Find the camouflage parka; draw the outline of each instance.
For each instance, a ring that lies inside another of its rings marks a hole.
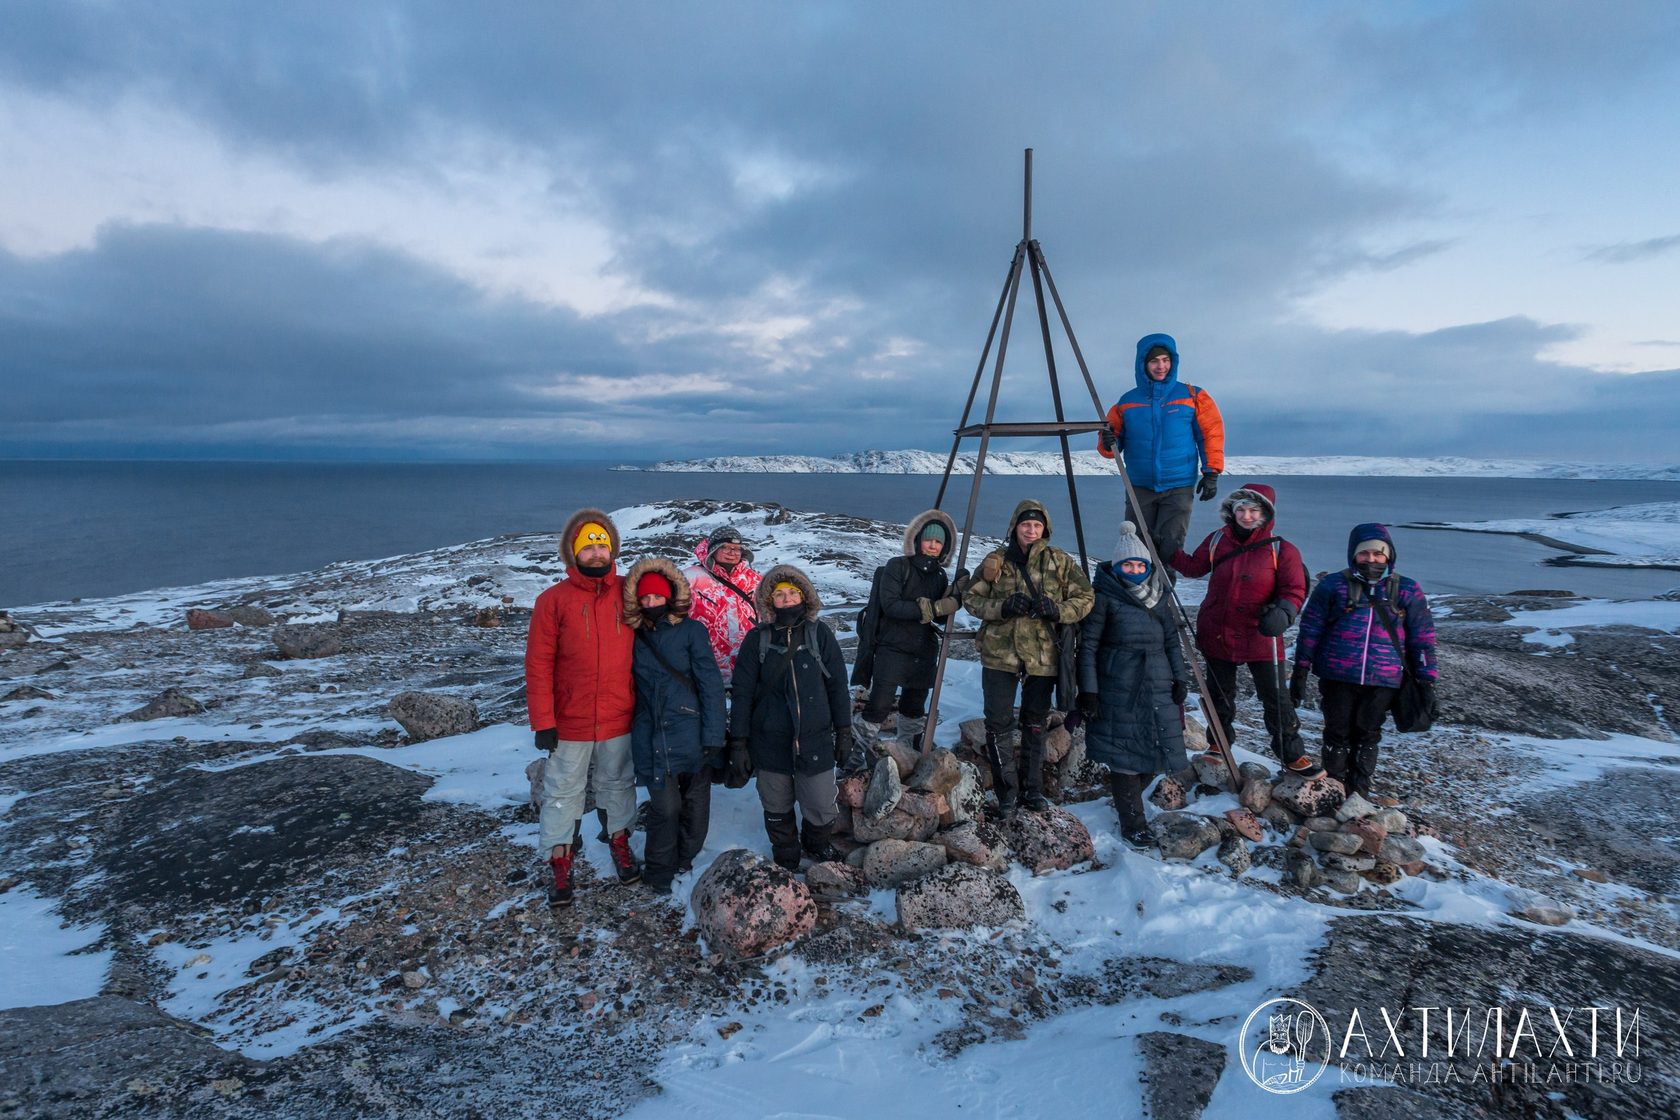
[[[1003,618],[1003,603],[1016,592],[1034,596],[1020,570],[1007,559],[1003,548],[986,555],[962,603],[968,612],[982,621],[976,643],[983,667],[1041,677],[1058,676],[1056,635],[1051,621],[1026,617]],[[1092,585],[1074,558],[1049,543],[1051,524],[1045,514],[1045,535],[1027,551],[1027,569],[1037,593],[1050,596],[1060,607],[1057,623],[1079,623],[1091,610],[1095,602]],[[1018,504],[1011,518],[1006,540],[1012,540],[1021,515],[1030,510],[1043,510],[1043,504],[1029,499]]]

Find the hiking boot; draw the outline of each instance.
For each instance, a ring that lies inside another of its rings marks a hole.
[[[574,892],[571,880],[573,854],[569,851],[548,860],[553,873],[553,883],[548,889],[548,903],[550,907],[560,907],[569,905],[573,902]]]
[[[672,892],[672,884],[668,881],[657,881],[649,879],[644,879],[641,884],[643,888],[656,895],[669,896]]]
[[[612,859],[619,881],[626,884],[635,882],[641,878],[641,864],[630,849],[630,831],[625,830],[611,836],[610,841]]]
[[[767,836],[770,841],[773,861],[783,869],[796,872],[799,868],[802,849],[795,816],[791,810],[785,813],[764,812],[764,819]]]
[[[899,744],[916,753],[920,753],[926,724],[926,716],[913,717],[900,715],[897,720],[896,737]]]
[[[1283,766],[1286,772],[1307,779],[1315,778],[1324,774],[1325,770],[1305,754]]]
[[[1022,809],[1033,812],[1047,812],[1051,807],[1052,803],[1041,793],[1034,791],[1024,795],[1021,801]]]
[[[1147,824],[1142,799],[1142,790],[1149,779],[1146,775],[1130,773],[1110,773],[1110,782],[1120,823],[1122,840],[1135,850],[1146,850],[1155,847],[1154,837]]]
[[[1002,821],[1006,821],[1014,817],[1018,811],[1017,799],[1012,795],[998,797],[997,811],[998,819]]]
[[[844,861],[844,856],[831,843],[832,826],[815,826],[805,821],[801,827],[801,843],[804,854],[814,863],[837,861]]]

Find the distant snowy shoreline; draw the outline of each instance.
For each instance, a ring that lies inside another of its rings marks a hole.
[[[1251,476],[1456,477],[1587,479],[1680,481],[1680,465],[1568,463],[1513,459],[1477,459],[1456,457],[1247,456],[1228,458],[1226,474]],[[869,450],[830,457],[793,455],[733,456],[661,461],[649,466],[623,465],[614,470],[684,473],[834,473],[938,475],[945,471],[948,452],[909,449],[892,451]],[[1059,475],[1063,469],[1060,451],[990,451],[985,462],[988,475]],[[1090,449],[1072,453],[1073,469],[1078,476],[1114,474],[1114,465]],[[960,474],[972,474],[975,454],[967,452],[959,455],[953,469]]]

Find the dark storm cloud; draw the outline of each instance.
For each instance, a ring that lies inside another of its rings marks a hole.
[[[1477,409],[1568,407],[1589,377],[1537,357],[1567,331],[1520,319],[1422,335],[1310,331],[1286,323],[1293,299],[1350,270],[1395,268],[1445,247],[1437,241],[1379,253],[1363,243],[1364,231],[1438,206],[1400,177],[1361,170],[1337,153],[1348,127],[1427,148],[1465,119],[1518,113],[1551,99],[1609,96],[1591,59],[1613,57],[1622,76],[1668,62],[1658,45],[1676,18],[1667,5],[1471,7],[1422,16],[1225,6],[1216,21],[1138,3],[1054,12],[973,4],[393,5],[59,4],[12,7],[0,45],[0,83],[102,107],[136,96],[178,108],[234,147],[283,157],[325,176],[354,176],[361,167],[425,167],[441,130],[491,137],[546,156],[554,190],[607,224],[621,273],[682,303],[590,319],[483,295],[425,263],[370,247],[155,228],[108,231],[94,249],[42,261],[0,260],[2,373],[22,394],[3,421],[15,437],[78,444],[120,426],[180,440],[359,441],[371,450],[539,452],[554,446],[542,424],[566,425],[570,451],[631,452],[664,431],[655,455],[941,444],[956,419],[1019,226],[1020,149],[1038,148],[1037,227],[1105,402],[1130,383],[1132,340],[1155,328],[1177,332],[1257,451],[1329,453],[1367,447],[1375,433],[1419,451],[1456,449]],[[788,308],[836,307],[784,348],[731,333],[772,277],[794,287]],[[1001,416],[1047,415],[1026,292]],[[1393,433],[1389,389],[1459,401],[1455,418]],[[659,429],[677,403],[693,422]]]

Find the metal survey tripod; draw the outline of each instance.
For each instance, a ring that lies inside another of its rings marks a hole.
[[[1102,404],[1039,242],[1032,237],[1032,150],[1028,148],[1024,157],[1023,235],[1015,249],[953,441],[934,506],[941,509],[963,438],[979,436],[957,564],[958,571],[965,569],[989,446],[992,437],[1058,437],[1081,566],[1088,576],[1090,569],[1068,438],[1072,434],[1094,434],[1107,428]],[[1055,416],[1054,421],[997,422],[996,412],[1013,320],[1024,273],[1030,273]],[[1070,420],[1065,416],[1045,294],[1047,289],[1099,420]],[[954,612],[942,626],[938,661],[922,743],[924,754],[933,748],[945,667],[954,630]],[[1210,695],[1196,656],[1187,614],[1169,579],[1168,584],[1180,634],[1200,696]],[[1209,720],[1208,732],[1229,769],[1233,792],[1237,787],[1237,768],[1217,719]],[[971,414],[990,358],[993,366],[984,422],[971,424]],[[1118,451],[1113,458],[1124,485],[1129,511],[1140,508],[1131,481]],[[1137,525],[1156,572],[1165,580],[1165,569],[1146,525]]]

